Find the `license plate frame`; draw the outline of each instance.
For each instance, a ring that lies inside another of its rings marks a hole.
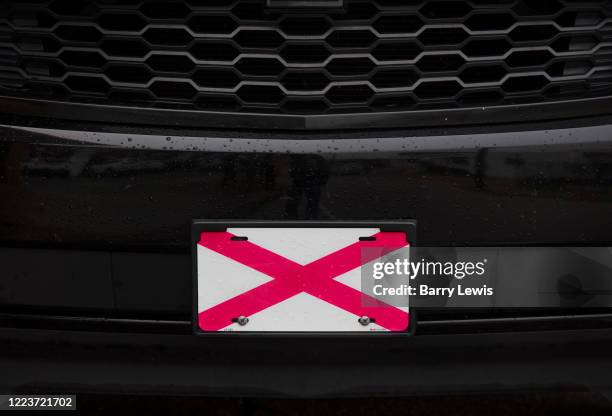
[[[199,313],[198,278],[198,256],[197,249],[200,238],[202,232],[222,232],[232,228],[377,228],[385,232],[404,232],[410,248],[416,246],[416,220],[404,220],[382,221],[369,220],[365,221],[254,221],[232,220],[201,220],[193,220],[191,241],[192,249],[192,332],[199,337],[266,337],[270,336],[283,337],[403,337],[413,335],[416,328],[416,314],[413,308],[409,308],[409,321],[408,328],[403,332],[380,331],[365,332],[357,331],[341,331],[337,332],[331,331],[206,331],[199,327],[198,320]]]

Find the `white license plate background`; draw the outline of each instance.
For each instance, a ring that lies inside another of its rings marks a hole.
[[[360,324],[356,315],[307,293],[303,292],[248,316],[248,323],[244,325],[234,322],[228,321],[226,326],[217,328],[213,331],[282,332],[368,332],[377,331],[386,332],[386,329],[374,323],[367,325]],[[381,231],[377,228],[258,228],[228,228],[227,232],[237,236],[247,236],[249,242],[261,247],[302,265],[309,263],[359,241],[360,237],[371,236]],[[274,278],[199,244],[197,248],[197,294],[198,314],[273,280]],[[361,266],[334,278],[336,280],[361,292]],[[199,329],[208,332],[212,330],[201,327],[206,318],[200,318]],[[397,308],[408,312],[408,307]],[[237,310],[236,317],[242,316]]]

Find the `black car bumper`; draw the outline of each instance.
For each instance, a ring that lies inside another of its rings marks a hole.
[[[340,220],[417,220],[419,246],[611,246],[612,123],[606,118],[488,128],[318,133],[289,133],[221,132],[66,124],[30,124],[8,119],[0,128],[0,254],[3,266],[0,288],[3,374],[0,386],[10,390],[130,391],[210,394],[315,396],[355,394],[366,391],[386,394],[517,389],[581,387],[606,390],[609,371],[610,320],[607,310],[538,311],[461,313],[441,318],[424,313],[416,336],[408,340],[308,340],[277,339],[271,344],[262,340],[234,341],[196,339],[190,335],[191,287],[190,227],[193,219]]]
[[[111,393],[257,397],[360,397],[516,391],[593,391],[608,395],[611,386],[609,376],[612,366],[609,351],[612,334],[610,330],[588,330],[415,336],[407,342],[397,340],[310,340],[280,339],[274,340],[241,339],[239,343],[216,339],[205,342],[189,335],[136,334],[12,329],[5,329],[0,332],[4,351],[0,360],[3,371],[0,386],[4,391],[19,393],[66,392],[106,394]]]

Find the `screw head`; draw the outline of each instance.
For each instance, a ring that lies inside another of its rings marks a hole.
[[[358,321],[361,325],[366,326],[370,324],[371,323],[371,319],[367,316],[362,316],[360,317],[359,317]]]
[[[249,318],[245,316],[239,316],[236,321],[240,326],[244,326],[249,322]]]

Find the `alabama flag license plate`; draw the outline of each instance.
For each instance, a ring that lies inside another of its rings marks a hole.
[[[394,306],[362,290],[364,266],[400,249],[407,251],[414,240],[414,223],[377,223],[309,222],[295,223],[273,222],[217,222],[195,221],[193,225],[194,281],[194,330],[197,334],[241,332],[262,333],[364,333],[407,333],[411,325],[408,303]]]

